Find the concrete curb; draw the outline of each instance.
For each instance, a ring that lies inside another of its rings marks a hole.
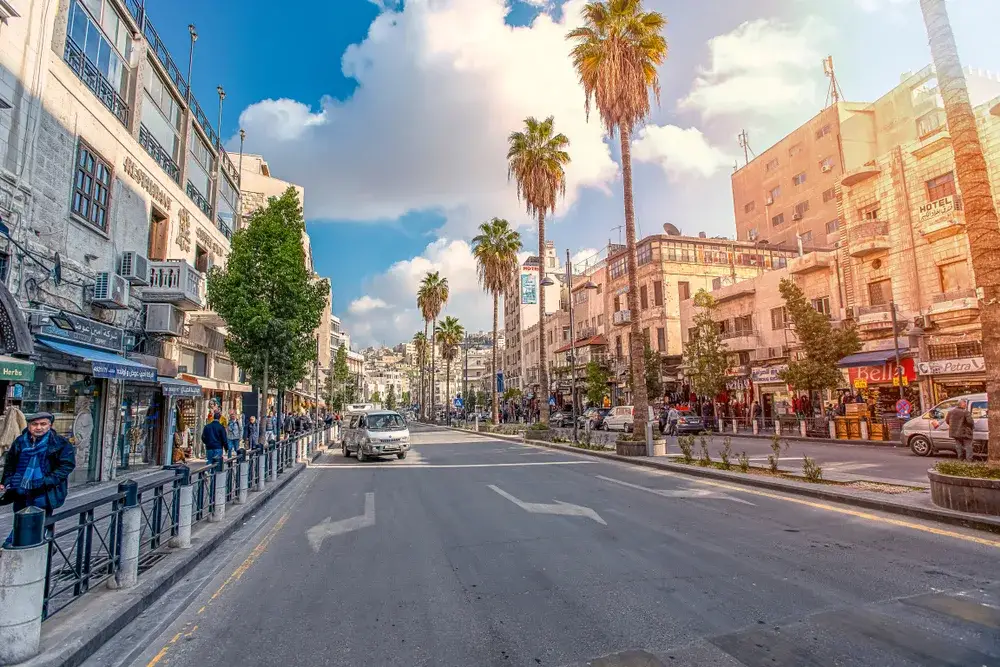
[[[194,536],[192,548],[171,551],[151,570],[140,578],[137,586],[126,591],[94,590],[90,599],[83,598],[67,611],[65,616],[59,615],[48,624],[43,624],[42,640],[39,654],[30,660],[20,663],[18,667],[75,667],[81,664],[107,642],[165,594],[217,548],[241,526],[243,517],[260,510],[284,487],[307,468],[309,464],[296,464],[291,470],[269,486],[264,493],[251,496],[248,503],[227,508],[227,521],[219,524],[206,523]],[[317,458],[324,452],[318,450],[312,460]]]
[[[608,452],[582,449],[560,444],[525,439],[513,436],[477,433],[452,427],[452,430],[480,437],[505,440],[646,467],[655,468],[682,474],[782,492],[868,509],[1000,534],[1000,519],[939,508],[919,507],[889,500],[859,496],[835,490],[831,487],[787,480],[781,480],[657,460],[646,457],[627,457]]]

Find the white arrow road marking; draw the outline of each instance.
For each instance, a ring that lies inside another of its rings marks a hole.
[[[721,499],[754,506],[754,503],[719,492],[706,489],[688,489],[672,490],[654,489],[623,481],[599,475],[598,474],[597,478],[626,487],[644,491],[664,497],[673,498],[712,498]]]
[[[310,528],[306,532],[307,539],[315,552],[319,551],[325,539],[363,528],[375,526],[375,507],[374,492],[366,492],[364,514],[335,522],[330,516],[320,523]]]
[[[603,525],[608,525],[595,511],[590,508],[567,503],[556,500],[554,504],[526,503],[511,495],[494,485],[488,485],[492,490],[530,513],[536,513],[587,517]]]

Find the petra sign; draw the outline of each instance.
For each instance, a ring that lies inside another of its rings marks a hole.
[[[920,375],[940,375],[949,374],[980,373],[985,372],[985,365],[983,357],[975,357],[971,358],[922,362],[917,365]]]
[[[934,201],[924,204],[919,207],[917,217],[920,222],[926,222],[948,214],[953,213],[956,209],[953,196],[946,196]]]

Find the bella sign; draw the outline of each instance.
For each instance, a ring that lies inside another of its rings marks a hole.
[[[920,206],[918,210],[918,220],[921,222],[926,222],[953,213],[956,209],[954,198],[953,196],[946,196],[939,199]]]

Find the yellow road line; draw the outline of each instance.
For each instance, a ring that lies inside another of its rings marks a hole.
[[[152,667],[158,663],[166,655],[168,651],[170,646],[176,642],[180,637],[182,633],[177,633],[170,641],[170,642],[161,649],[153,658],[148,664],[147,667]]]
[[[682,477],[689,481],[725,489],[784,501],[876,522],[882,523],[975,543],[986,546],[1000,548],[1000,541],[975,536],[903,520],[879,516],[873,513],[850,509],[822,502],[818,502],[738,485],[692,477],[668,471],[656,470],[659,474],[674,477]]]

